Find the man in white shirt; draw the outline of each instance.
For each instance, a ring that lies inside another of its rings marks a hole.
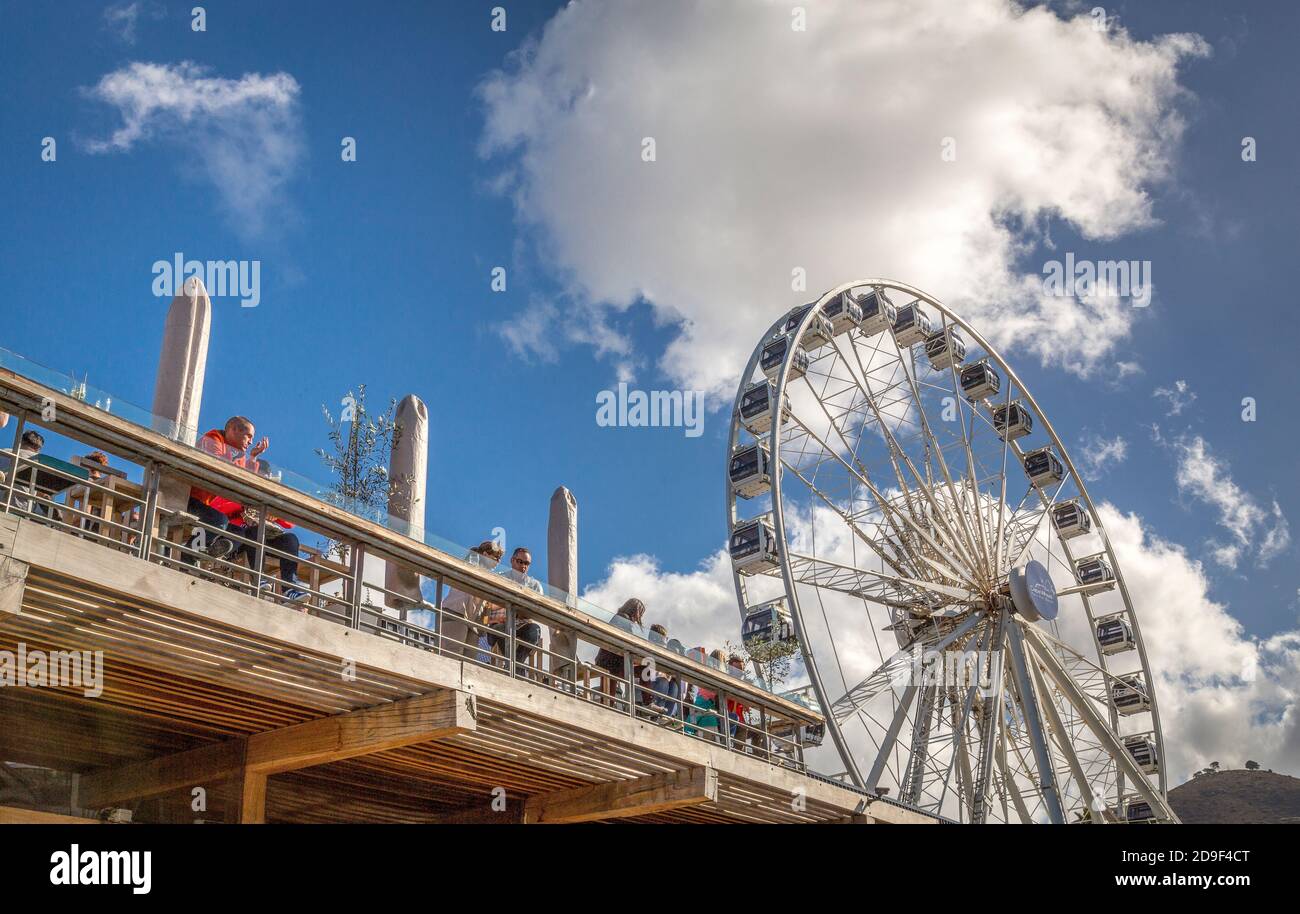
[[[529,658],[532,650],[541,645],[541,628],[517,609],[515,621],[516,651],[516,663],[525,663]],[[503,573],[505,577],[540,595],[545,594],[541,583],[527,573],[532,563],[532,555],[526,547],[519,547],[514,550],[510,562],[510,568]],[[500,634],[488,636],[490,647],[504,656],[506,652],[507,630],[507,617],[504,609],[499,608],[490,612],[488,620],[491,628]]]

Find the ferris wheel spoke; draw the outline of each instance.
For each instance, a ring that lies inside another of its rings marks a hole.
[[[1041,526],[1044,519],[1051,515],[1052,510],[1070,478],[1069,474],[1063,474],[1062,478],[1052,493],[1050,497],[1045,496],[1041,488],[1031,484],[1030,488],[1021,502],[1021,508],[1032,494],[1036,494],[1042,511],[1031,511],[1034,522],[1024,538],[1022,545],[1018,545],[1016,552],[1016,557],[1008,566],[1015,567],[1020,563]],[[1024,456],[1019,447],[1016,447],[1017,456],[1023,461]],[[1047,528],[1049,538],[1051,535],[1051,524]]]
[[[876,598],[891,599],[902,605],[909,605],[904,596],[908,591],[928,593],[935,601],[936,609],[955,601],[966,602],[978,599],[979,594],[968,589],[851,566],[790,551],[789,558],[795,582],[866,599]]]
[[[1003,443],[1001,458],[1000,478],[1001,490],[998,496],[998,505],[996,531],[992,539],[993,559],[993,565],[996,574],[1002,571],[1001,560],[1003,528],[1007,495],[1007,473],[1008,457],[1011,452],[1014,440],[1008,430],[1001,435]],[[1009,409],[1013,398],[1014,383],[1008,381],[1004,408]],[[1014,449],[1019,452],[1018,446]]]
[[[858,476],[882,509],[887,511],[892,522],[896,516],[909,524],[933,548],[938,549],[952,566],[968,568],[968,574],[960,576],[945,572],[950,578],[974,583],[976,579],[975,568],[966,555],[959,556],[941,548],[915,520],[918,515],[918,499],[924,497],[931,506],[932,512],[947,525],[946,515],[935,501],[924,478],[918,473],[896,441],[870,393],[849,366],[847,385],[840,393],[855,391],[857,395],[840,415],[858,414],[863,403],[869,407],[888,443],[889,461],[897,480],[904,505],[901,511],[892,499],[886,499],[870,479],[870,475],[857,452],[863,439],[859,431],[856,445],[850,442],[851,431],[843,427],[831,413],[823,399],[817,399],[826,420],[859,470]],[[848,365],[839,349],[838,343],[834,343],[828,356],[834,363]],[[900,456],[905,460],[917,484],[910,486],[897,461]],[[820,439],[808,424],[792,413],[795,420],[808,436]],[[907,541],[906,531],[893,524],[899,537]],[[923,558],[923,553],[915,549],[909,549],[914,558]],[[811,390],[813,384],[806,373],[803,378]],[[824,450],[833,455],[834,451],[821,442]],[[847,469],[851,470],[846,461],[841,461]]]
[[[989,672],[997,674],[997,679],[988,680],[995,685],[995,693],[1000,694],[1001,670],[995,659],[1001,657],[1002,633],[1005,627],[1006,611],[1001,610],[984,624],[979,650],[976,656],[976,681],[967,686],[965,706],[962,710],[961,728],[953,735],[958,742],[958,757],[961,768],[962,797],[966,804],[967,821],[983,820],[982,790],[987,789],[988,776],[984,769],[984,759],[993,755],[985,750],[984,733],[992,734],[992,729],[987,727],[985,719],[994,704],[979,694],[979,671],[985,659],[989,659]],[[975,770],[979,772],[979,779],[972,779],[970,757],[970,735],[972,726],[979,739],[980,750]],[[980,710],[971,716],[977,705]]]
[[[979,423],[984,418],[972,404],[968,426],[963,425],[963,439],[966,462],[966,483],[965,488],[971,499],[972,526],[977,533],[978,545],[986,567],[992,567],[992,559],[989,549],[987,523],[987,512],[984,505],[985,497],[976,465],[975,431]]]
[[[845,719],[857,708],[865,705],[873,698],[901,680],[916,663],[914,647],[921,642],[914,641],[893,654],[863,680],[844,694],[831,708],[831,714],[837,721]],[[955,626],[950,631],[926,645],[932,651],[941,652],[964,637],[976,627],[983,615],[978,609]]]
[[[901,576],[907,573],[900,561],[899,557],[886,547],[886,541],[879,537],[873,536],[864,529],[859,518],[846,511],[796,468],[785,463],[783,458],[783,465],[821,501],[831,510],[839,516],[856,536],[861,540],[886,564]]]
[[[911,537],[904,535],[905,528],[910,526],[912,531],[949,563],[944,573],[953,580],[967,580],[951,566],[962,564],[946,551],[922,528],[908,511],[899,511],[879,490],[868,477],[856,471],[822,442],[823,449],[840,462],[846,471],[854,475],[871,494],[894,530],[897,539],[915,560],[913,564],[913,573],[919,575],[924,573],[923,566],[918,554],[910,545]],[[793,416],[793,421],[800,424],[810,436],[817,437],[814,432],[801,422],[797,416]]]
[[[864,402],[869,405],[876,423],[886,440],[891,462],[900,481],[900,487],[905,487],[898,461],[902,459],[926,496],[936,517],[942,521],[973,577],[978,578],[978,564],[969,550],[974,544],[963,540],[952,528],[949,513],[938,505],[931,491],[930,480],[923,478],[883,417],[870,388],[869,376],[856,348],[850,346],[857,364],[860,375],[855,375],[850,366],[849,373],[860,386],[860,394]],[[955,503],[958,499],[940,448],[937,455],[948,489]],[[922,433],[928,437],[930,433],[913,381],[911,388],[922,423]],[[959,510],[958,514],[969,538],[970,532],[967,526],[964,512]],[[914,377],[904,369],[903,374],[910,380]],[[839,344],[835,343],[835,349],[839,352]]]
[[[893,530],[896,543],[909,553],[913,560],[913,570],[919,572],[919,563],[915,562],[916,555],[911,546],[910,539],[905,533],[907,524],[916,525],[908,511],[899,511],[883,495],[868,476],[865,468],[860,465],[856,468],[848,463],[805,423],[797,415],[792,413],[792,420],[808,438],[817,442],[821,448],[823,453],[838,462],[843,469],[871,494],[882,515]]]
[[[1117,736],[1105,723],[1097,712],[1092,701],[1080,691],[1063,667],[1042,632],[1027,626],[1026,642],[1035,655],[1047,677],[1078,712],[1093,734],[1146,801],[1164,818],[1177,820],[1162,795],[1151,786]]]
[[[898,736],[919,690],[917,684],[909,684],[904,690],[903,696],[899,700],[893,717],[882,741],[877,750],[877,757],[867,778],[866,789],[875,793],[878,789],[879,781],[898,743]]]
[[[922,424],[919,428],[927,442],[927,450],[931,442],[935,442],[935,457],[939,463],[940,471],[957,515],[962,532],[961,536],[947,524],[954,540],[961,544],[961,551],[973,575],[979,576],[980,563],[975,558],[975,538],[971,531],[962,499],[958,497],[956,487],[944,456],[944,448],[938,445],[926,417],[915,380],[915,372],[910,372],[905,369],[903,373],[909,383],[909,389]],[[853,353],[861,373],[863,394],[874,407],[875,416],[892,452],[903,455],[914,477],[920,479],[920,474],[907,456],[907,452],[882,417],[871,392],[871,380],[855,347]],[[949,511],[940,511],[940,515],[948,519]]]

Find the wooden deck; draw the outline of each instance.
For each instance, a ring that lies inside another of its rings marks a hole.
[[[104,808],[131,807],[137,821],[354,822],[548,822],[622,820],[657,822],[933,822],[928,816],[522,679],[300,613],[26,519],[0,515],[0,649],[104,651],[103,695],[88,698],[77,687],[0,689],[0,760],[71,772],[74,802],[61,813],[84,817]],[[206,812],[190,808],[195,787],[206,792]],[[9,822],[23,813],[5,809]]]

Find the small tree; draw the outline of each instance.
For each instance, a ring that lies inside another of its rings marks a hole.
[[[410,478],[390,479],[388,468],[393,445],[401,430],[393,417],[397,402],[391,399],[387,408],[378,415],[371,415],[366,402],[366,385],[359,384],[355,397],[350,389],[343,401],[343,410],[337,420],[323,404],[322,411],[329,428],[328,436],[332,446],[331,450],[315,449],[333,476],[331,492],[339,506],[356,514],[381,521],[386,517],[389,498],[411,484]],[[341,544],[331,543],[330,551],[342,556]]]
[[[1256,762],[1252,760],[1247,760],[1244,767],[1248,770],[1259,770],[1261,766]]]
[[[775,640],[764,642],[741,643],[737,645],[727,640],[726,645],[728,652],[738,654],[746,661],[746,665],[756,667],[760,676],[768,687],[775,690],[789,675],[792,658],[799,650],[797,641],[791,639],[786,641]]]
[[[1211,761],[1209,768],[1216,772],[1220,769],[1220,763],[1217,761]]]

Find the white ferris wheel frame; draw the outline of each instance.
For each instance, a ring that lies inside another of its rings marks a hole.
[[[1041,424],[1057,457],[1062,461],[1092,522],[1091,532],[1098,536],[1113,573],[1116,587],[1123,604],[1123,615],[1130,624],[1147,691],[1151,723],[1150,734],[1155,743],[1159,765],[1157,790],[1153,787],[1117,741],[1117,790],[1122,793],[1126,774],[1137,790],[1166,820],[1177,821],[1167,804],[1167,765],[1154,680],[1141,633],[1139,619],[1108,536],[1083,479],[1049,419],[1009,364],[971,325],[937,299],[912,286],[885,278],[867,278],[840,284],[823,294],[807,308],[797,327],[788,332],[795,344],[788,346],[781,368],[771,385],[775,396],[769,401],[770,430],[760,437],[746,429],[740,415],[741,400],[755,377],[764,346],[780,336],[792,312],[784,312],[762,336],[747,363],[733,405],[727,452],[728,477],[725,482],[727,528],[729,535],[739,520],[736,494],[731,485],[729,470],[732,455],[741,442],[742,431],[760,444],[766,439],[770,463],[772,522],[776,539],[781,547],[781,576],[795,634],[800,646],[810,683],[826,718],[826,723],[850,780],[860,788],[874,790],[875,770],[865,778],[843,735],[835,715],[831,713],[832,699],[826,688],[804,624],[796,582],[792,573],[781,486],[785,470],[781,457],[782,420],[791,368],[805,331],[827,303],[849,290],[866,287],[899,293],[942,314],[944,332],[958,327],[970,340],[984,350],[986,359],[1006,378],[1008,398],[1012,389],[1019,389],[1021,399]],[[1071,690],[1070,674],[1060,667],[1049,640],[1065,650],[1071,650],[1029,624],[1022,627],[1028,630],[1022,633],[1013,618],[1007,628],[1016,632],[1007,643],[1018,642],[1021,652],[1011,658],[1014,676],[1017,657],[1023,667],[1024,650],[1033,650],[1041,665],[1032,674],[1041,689],[1043,678],[1062,676],[1066,682],[1053,682],[1058,689]],[[1101,673],[1114,679],[1115,675],[1106,668],[1106,657],[1097,638],[1096,621],[1087,587],[1066,589],[1080,595],[1092,633],[1093,647]],[[733,562],[732,572],[742,623],[748,610],[745,576]],[[1092,721],[1119,740],[1118,714],[1107,687],[1109,718]],[[856,327],[848,332],[850,348],[862,336]],[[1063,539],[1059,544],[1072,563],[1075,559]],[[917,394],[916,407],[924,417],[924,408]],[[1035,721],[1039,731],[1052,722]],[[910,347],[897,346],[902,359]],[[1085,717],[1093,713],[1084,707],[1079,709]],[[1044,732],[1036,732],[1035,739],[1044,739]],[[970,442],[966,440],[966,449],[970,458]],[[1044,501],[1044,516],[1050,514]],[[998,563],[1002,559],[999,542]],[[1020,675],[1030,675],[1022,668]],[[1079,655],[1087,663],[1093,662]]]

